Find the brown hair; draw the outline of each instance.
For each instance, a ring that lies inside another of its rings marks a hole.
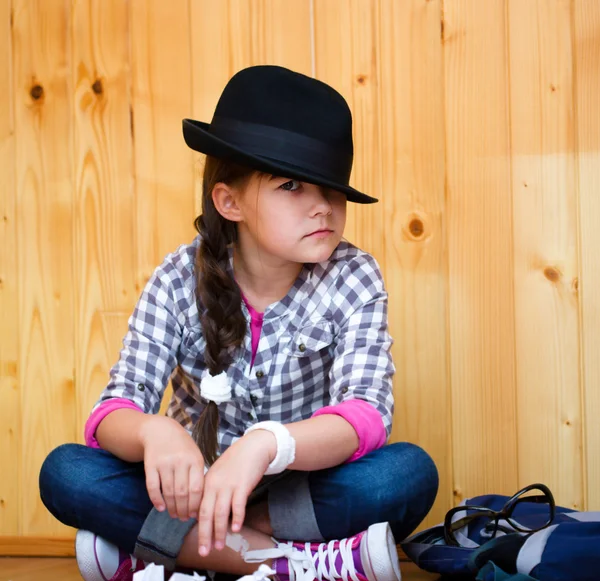
[[[207,155],[203,175],[202,200],[202,214],[196,218],[194,224],[202,239],[195,258],[196,298],[200,320],[206,344],[204,358],[208,370],[213,376],[225,371],[230,362],[228,349],[242,344],[247,324],[241,309],[241,294],[240,289],[227,269],[229,255],[228,246],[237,240],[237,224],[227,220],[217,211],[211,195],[216,184],[221,182],[233,187],[245,187],[255,170]],[[212,401],[207,404],[193,430],[193,437],[202,452],[205,462],[210,466],[216,461],[218,453],[218,435],[219,415],[217,405]]]

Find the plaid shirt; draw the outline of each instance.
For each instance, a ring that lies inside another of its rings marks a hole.
[[[258,421],[271,420],[289,423],[309,418],[320,408],[353,399],[360,399],[371,403],[381,414],[386,432],[390,434],[393,409],[392,378],[394,371],[390,350],[392,342],[387,326],[387,295],[376,259],[343,240],[327,262],[305,266],[288,294],[282,300],[266,308],[258,349],[252,366],[250,315],[243,301],[242,308],[248,324],[243,346],[231,352],[233,359],[227,371],[233,390],[233,400],[220,405],[219,443],[222,451],[243,435],[247,428]],[[147,413],[158,413],[167,382],[172,379],[173,395],[167,413],[190,431],[205,405],[196,387],[186,381],[182,369],[198,383],[205,372],[204,351],[205,346],[195,298],[194,258],[201,239],[198,235],[193,242],[168,255],[149,280],[130,318],[119,361],[111,369],[110,380],[95,407],[112,398],[127,398]],[[232,274],[232,254],[231,249],[228,269]]]

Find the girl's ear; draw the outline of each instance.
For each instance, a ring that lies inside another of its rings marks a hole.
[[[212,193],[212,200],[217,211],[226,219],[233,222],[240,222],[242,219],[242,214],[237,203],[237,198],[238,192],[231,187],[224,183],[220,182],[214,186]]]

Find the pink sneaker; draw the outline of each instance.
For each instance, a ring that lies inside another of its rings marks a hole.
[[[82,578],[86,581],[132,581],[134,573],[145,569],[146,563],[122,551],[117,547],[104,539],[88,531],[78,530],[76,537],[76,559]]]
[[[258,562],[273,558],[272,568],[276,571],[278,581],[305,581],[309,580],[328,581],[339,579],[346,581],[401,581],[401,576],[395,541],[388,522],[371,525],[368,530],[347,539],[325,543],[279,543],[272,549],[248,551],[245,556],[246,562]]]

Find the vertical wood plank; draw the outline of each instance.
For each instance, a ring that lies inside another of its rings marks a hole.
[[[457,0],[444,3],[444,36],[449,284],[448,310],[450,329],[450,358],[452,397],[454,491],[456,500],[486,492],[513,493],[518,481],[517,466],[514,303],[513,296],[513,267],[508,88],[508,72],[506,37],[506,3],[502,0]]]
[[[574,35],[574,65],[576,80],[576,112],[578,159],[579,210],[580,296],[580,317],[582,352],[582,382],[584,390],[587,476],[587,510],[600,510],[600,399],[600,359],[598,355],[600,347],[600,262],[598,251],[600,244],[600,196],[600,112],[598,106],[600,95],[600,3],[583,0],[575,0],[573,13]]]
[[[0,535],[15,535],[19,532],[20,458],[20,410],[18,375],[19,334],[18,327],[17,273],[15,190],[15,157],[12,59],[12,28],[11,23],[12,9],[11,0],[0,0],[0,87],[5,88],[0,93],[0,403],[0,461],[7,477],[0,479]]]
[[[192,116],[189,0],[177,0],[167,3],[157,0],[135,0],[131,3],[132,73],[132,104],[134,131],[135,174],[136,272],[136,290],[140,292],[147,280],[166,254],[175,250],[178,245],[189,242],[196,233],[193,227],[194,213],[193,155],[183,140],[181,126],[183,118]]]
[[[193,224],[195,213],[194,186],[194,169],[192,152],[184,142],[181,129],[182,119],[192,115],[191,89],[190,22],[189,0],[176,0],[167,4],[159,0],[135,0],[131,3],[132,73],[132,103],[135,168],[135,212],[136,294],[140,293],[155,268],[160,264],[167,253],[172,252],[181,244],[190,242],[196,234]],[[162,404],[163,411],[167,407],[171,392],[167,389]]]
[[[581,509],[583,505],[582,429],[579,372],[579,344],[577,282],[577,201],[573,193],[576,189],[570,2],[566,0],[551,2],[510,0],[509,7],[510,83],[514,244],[515,323],[517,362],[517,430],[519,461],[519,487],[535,482],[543,482],[550,486],[561,505]]]
[[[109,368],[116,360],[135,296],[133,237],[134,209],[132,174],[133,161],[130,112],[129,23],[128,4],[119,0],[77,0],[73,5],[73,68],[75,127],[76,216],[74,254],[77,283],[75,302],[76,315],[75,348],[78,406],[78,440],[82,439],[83,426],[94,403],[107,382]],[[115,329],[114,321],[121,321],[121,333]]]
[[[350,106],[353,116],[354,162],[351,180],[353,187],[377,198],[383,197],[382,184],[380,109],[380,95],[385,89],[381,84],[378,67],[381,56],[376,48],[380,33],[380,3],[361,0],[343,0],[338,2],[316,2],[314,7],[315,53],[316,77],[332,86],[342,94]],[[348,204],[345,238],[376,257],[385,270],[385,242],[381,234],[381,228],[384,218],[384,204],[378,203],[370,205]]]
[[[377,39],[380,85],[379,127],[381,148],[375,154],[381,159],[381,203],[384,214],[383,228],[376,229],[385,246],[385,274],[389,297],[389,320],[394,340],[393,354],[396,367],[395,392],[396,409],[392,439],[414,442],[422,446],[435,460],[440,479],[438,498],[422,527],[438,524],[452,504],[452,487],[450,389],[447,365],[446,287],[447,283],[445,228],[444,224],[445,202],[444,182],[445,168],[443,69],[441,34],[441,1],[398,2],[385,0],[381,4],[379,34]]]
[[[191,4],[193,109],[195,119],[210,122],[220,94],[230,78],[239,70],[252,65],[267,64],[284,66],[307,75],[311,75],[311,23],[310,0],[225,0],[218,2],[210,0],[193,0]],[[198,166],[195,178],[196,212],[200,214],[201,184],[201,166]]]
[[[20,484],[21,498],[19,533],[23,535],[57,535],[68,531],[47,512],[39,499],[38,476],[41,463],[52,448],[75,438],[75,397],[73,377],[73,293],[72,252],[73,244],[71,107],[72,103],[69,79],[70,50],[69,39],[70,2],[63,0],[26,1],[14,0],[14,52],[17,210],[17,243],[20,344],[18,375],[21,392],[22,441],[20,450],[21,470]]]

